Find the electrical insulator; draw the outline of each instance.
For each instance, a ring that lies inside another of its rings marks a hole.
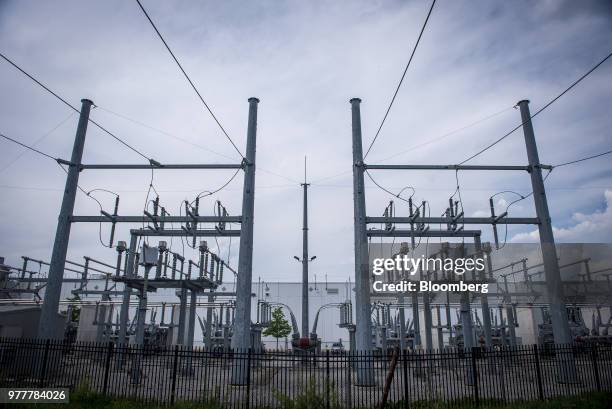
[[[214,279],[215,265],[215,258],[216,258],[214,254],[211,254],[210,263],[210,279],[212,280]]]

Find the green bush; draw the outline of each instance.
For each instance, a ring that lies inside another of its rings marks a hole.
[[[327,409],[327,398],[326,394],[318,394],[316,381],[313,377],[305,386],[303,393],[292,398],[277,391],[274,392],[274,396],[279,402],[282,409]],[[334,409],[339,409],[338,402],[333,385],[333,383],[328,383],[326,386],[330,404],[329,408]]]

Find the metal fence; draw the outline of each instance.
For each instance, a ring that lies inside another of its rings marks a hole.
[[[13,339],[0,339],[0,387],[66,387],[73,390],[81,385],[107,396],[124,397],[161,403],[173,403],[181,400],[212,402],[231,408],[289,407],[290,400],[312,408],[370,408],[379,406],[386,388],[391,407],[411,407],[416,401],[429,401],[457,403],[492,404],[521,399],[540,399],[581,394],[586,392],[612,390],[612,345],[560,345],[543,348],[534,345],[488,349],[429,351],[425,352],[391,351],[387,356],[379,353],[305,354],[287,352],[211,351],[173,346],[158,348],[89,343],[68,344],[56,341]],[[238,365],[247,369],[245,382],[241,385],[232,384],[232,372]],[[370,385],[358,385],[357,370],[368,370]]]

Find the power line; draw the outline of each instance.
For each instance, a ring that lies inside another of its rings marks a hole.
[[[604,152],[590,156],[575,160],[555,165],[553,165],[553,168],[561,167],[564,166],[577,163],[596,158],[600,157],[605,155],[612,154],[612,149],[608,151]]]
[[[322,181],[331,179],[348,174],[352,172],[352,169],[330,176],[328,176],[321,178],[319,178],[311,182],[311,185],[315,185]]]
[[[225,158],[230,160],[234,160],[234,158],[224,154],[214,151],[194,142],[184,138],[182,138],[163,130],[147,124],[143,122],[129,117],[123,114],[118,113],[105,108],[98,105],[97,108],[103,111],[120,118],[156,132],[184,143],[208,152]]]
[[[68,102],[66,100],[46,86],[7,57],[4,54],[0,53],[0,57],[1,57],[15,68],[49,93],[64,104],[72,109],[80,115],[81,111]],[[140,151],[129,144],[105,128],[101,125],[90,118],[88,120],[93,124],[113,138],[148,161],[150,162],[152,160]]]
[[[230,160],[234,160],[234,158],[210,149],[184,138],[179,137],[171,133],[155,127],[138,120],[129,117],[123,114],[118,113],[98,105],[97,109],[101,110],[122,119],[158,133],[174,139],[202,150]],[[284,179],[294,183],[301,183],[294,179],[258,166],[257,169],[264,172]]]
[[[509,203],[505,210],[506,215],[509,211],[510,207],[519,202],[528,198],[533,195],[533,190],[526,195],[522,195],[516,192],[512,191],[502,191],[495,194],[490,198],[492,198],[500,194],[507,193],[511,193],[515,194],[520,197]],[[504,248],[507,243],[508,229],[508,224],[505,224],[504,242],[502,246],[498,250]],[[552,172],[552,169],[549,169],[548,172],[543,179],[542,181],[544,184]]]
[[[300,184],[302,182],[299,182],[296,180],[287,176],[271,171],[261,167],[257,167],[259,170],[277,177],[284,179],[288,181],[296,184]]]
[[[588,76],[612,56],[612,52],[603,59],[593,67],[587,72],[575,81],[568,87],[536,112],[530,116],[530,120],[535,117],[550,106],[568,92],[575,86]],[[522,127],[527,121],[520,124],[486,147],[459,163],[459,165],[463,164],[473,159],[486,151],[491,148]]]
[[[366,158],[372,147],[379,135],[384,124],[397,95],[413,58],[429,19],[435,4],[437,0],[433,0],[431,6],[427,15],[409,59],[394,93],[390,103],[383,118],[374,138],[370,144],[364,156],[364,160]]]
[[[205,107],[226,137],[230,142],[234,148],[243,159],[244,156],[233,141],[212,111],[208,104],[207,104],[194,84],[165,40],[156,26],[143,6],[139,0],[136,0],[140,8],[154,29],[157,34],[185,77]]]
[[[0,132],[0,137],[1,137],[9,141],[19,145],[25,148],[55,161],[56,163],[59,159],[60,158],[56,158],[50,155],[35,148],[18,141],[1,133]]]
[[[92,189],[87,191],[78,184],[77,183],[77,188],[84,194],[89,198],[95,201],[99,208],[100,212],[103,212],[103,207],[100,201],[91,194],[96,191],[100,191],[108,193],[119,197],[118,194],[107,189],[99,188]],[[103,247],[112,248],[112,246],[105,244],[102,239],[102,222],[99,222],[99,233],[98,235],[100,243]],[[58,166],[68,175],[68,171],[63,167],[61,163],[58,162]]]
[[[439,141],[457,133],[463,131],[500,115],[512,109],[514,106],[510,106],[504,109],[477,120],[468,124],[455,129],[430,140],[415,145],[403,151],[394,154],[390,156],[383,159],[376,161],[380,163],[384,162],[401,155],[415,150]]]
[[[407,203],[411,203],[406,199],[401,196],[401,193],[407,188],[411,188],[413,192],[410,196],[409,199],[413,197],[415,193],[415,189],[413,187],[409,186],[408,186],[404,188],[397,194],[394,193],[380,185],[378,182],[376,182],[367,169],[365,172],[369,178],[378,188],[391,195]]]
[[[221,186],[213,191],[209,191],[205,190],[206,191],[201,191],[196,197],[196,199],[203,197],[211,196],[211,195],[215,194],[224,189],[234,180],[238,173],[240,169],[237,169],[235,173]],[[195,202],[195,200],[191,202]],[[206,193],[208,194],[203,194]]]
[[[51,134],[65,123],[75,114],[72,111],[69,115],[56,125],[37,139],[32,143],[32,146],[36,146],[38,144],[44,139]],[[9,161],[5,166],[0,169],[0,173],[4,172],[7,169],[21,158],[29,150],[24,150]]]

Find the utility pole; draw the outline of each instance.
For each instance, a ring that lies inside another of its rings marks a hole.
[[[253,97],[248,99],[249,105],[246,157],[244,161],[244,176],[241,231],[240,236],[240,250],[236,283],[236,297],[235,324],[231,344],[232,348],[238,352],[244,352],[251,347],[251,297],[253,241],[253,226],[255,182],[256,133],[257,123],[257,109],[259,100]],[[247,383],[248,368],[244,359],[235,359],[232,374],[232,384],[243,385]]]
[[[545,278],[550,304],[550,311],[555,343],[562,344],[572,342],[568,323],[566,306],[563,297],[563,290],[551,222],[537,148],[530,113],[528,99],[517,102],[520,109],[524,135],[527,151],[528,161],[531,168],[530,173],[535,207],[537,216],[540,222],[538,227],[542,253],[543,257]]]
[[[361,124],[360,107],[361,100],[357,98],[350,99],[352,114],[352,135],[353,169],[354,220],[355,271],[356,327],[356,351],[370,352],[372,348],[372,334],[370,292],[369,261],[366,222],[366,213],[363,158]],[[372,361],[363,360],[358,363],[357,380],[357,385],[368,386],[374,384]]]
[[[530,112],[528,99],[517,102],[520,110],[529,165],[531,168],[530,173],[536,214],[539,220],[538,228],[543,259],[546,286],[549,299],[549,305],[554,341],[558,344],[567,344],[573,342],[569,328],[566,305],[564,301],[563,286],[561,278],[557,255],[542,173],[542,168],[540,163]],[[562,381],[571,382],[576,381],[576,369],[573,359],[562,359]],[[509,316],[508,325],[511,325]]]
[[[87,99],[83,99],[72,153],[63,197],[49,269],[46,289],[38,327],[38,339],[54,339],[62,337],[58,330],[58,317],[57,317],[64,271],[71,226],[71,218],[73,213],[78,186],[79,172],[83,153],[90,110],[93,102]]]

